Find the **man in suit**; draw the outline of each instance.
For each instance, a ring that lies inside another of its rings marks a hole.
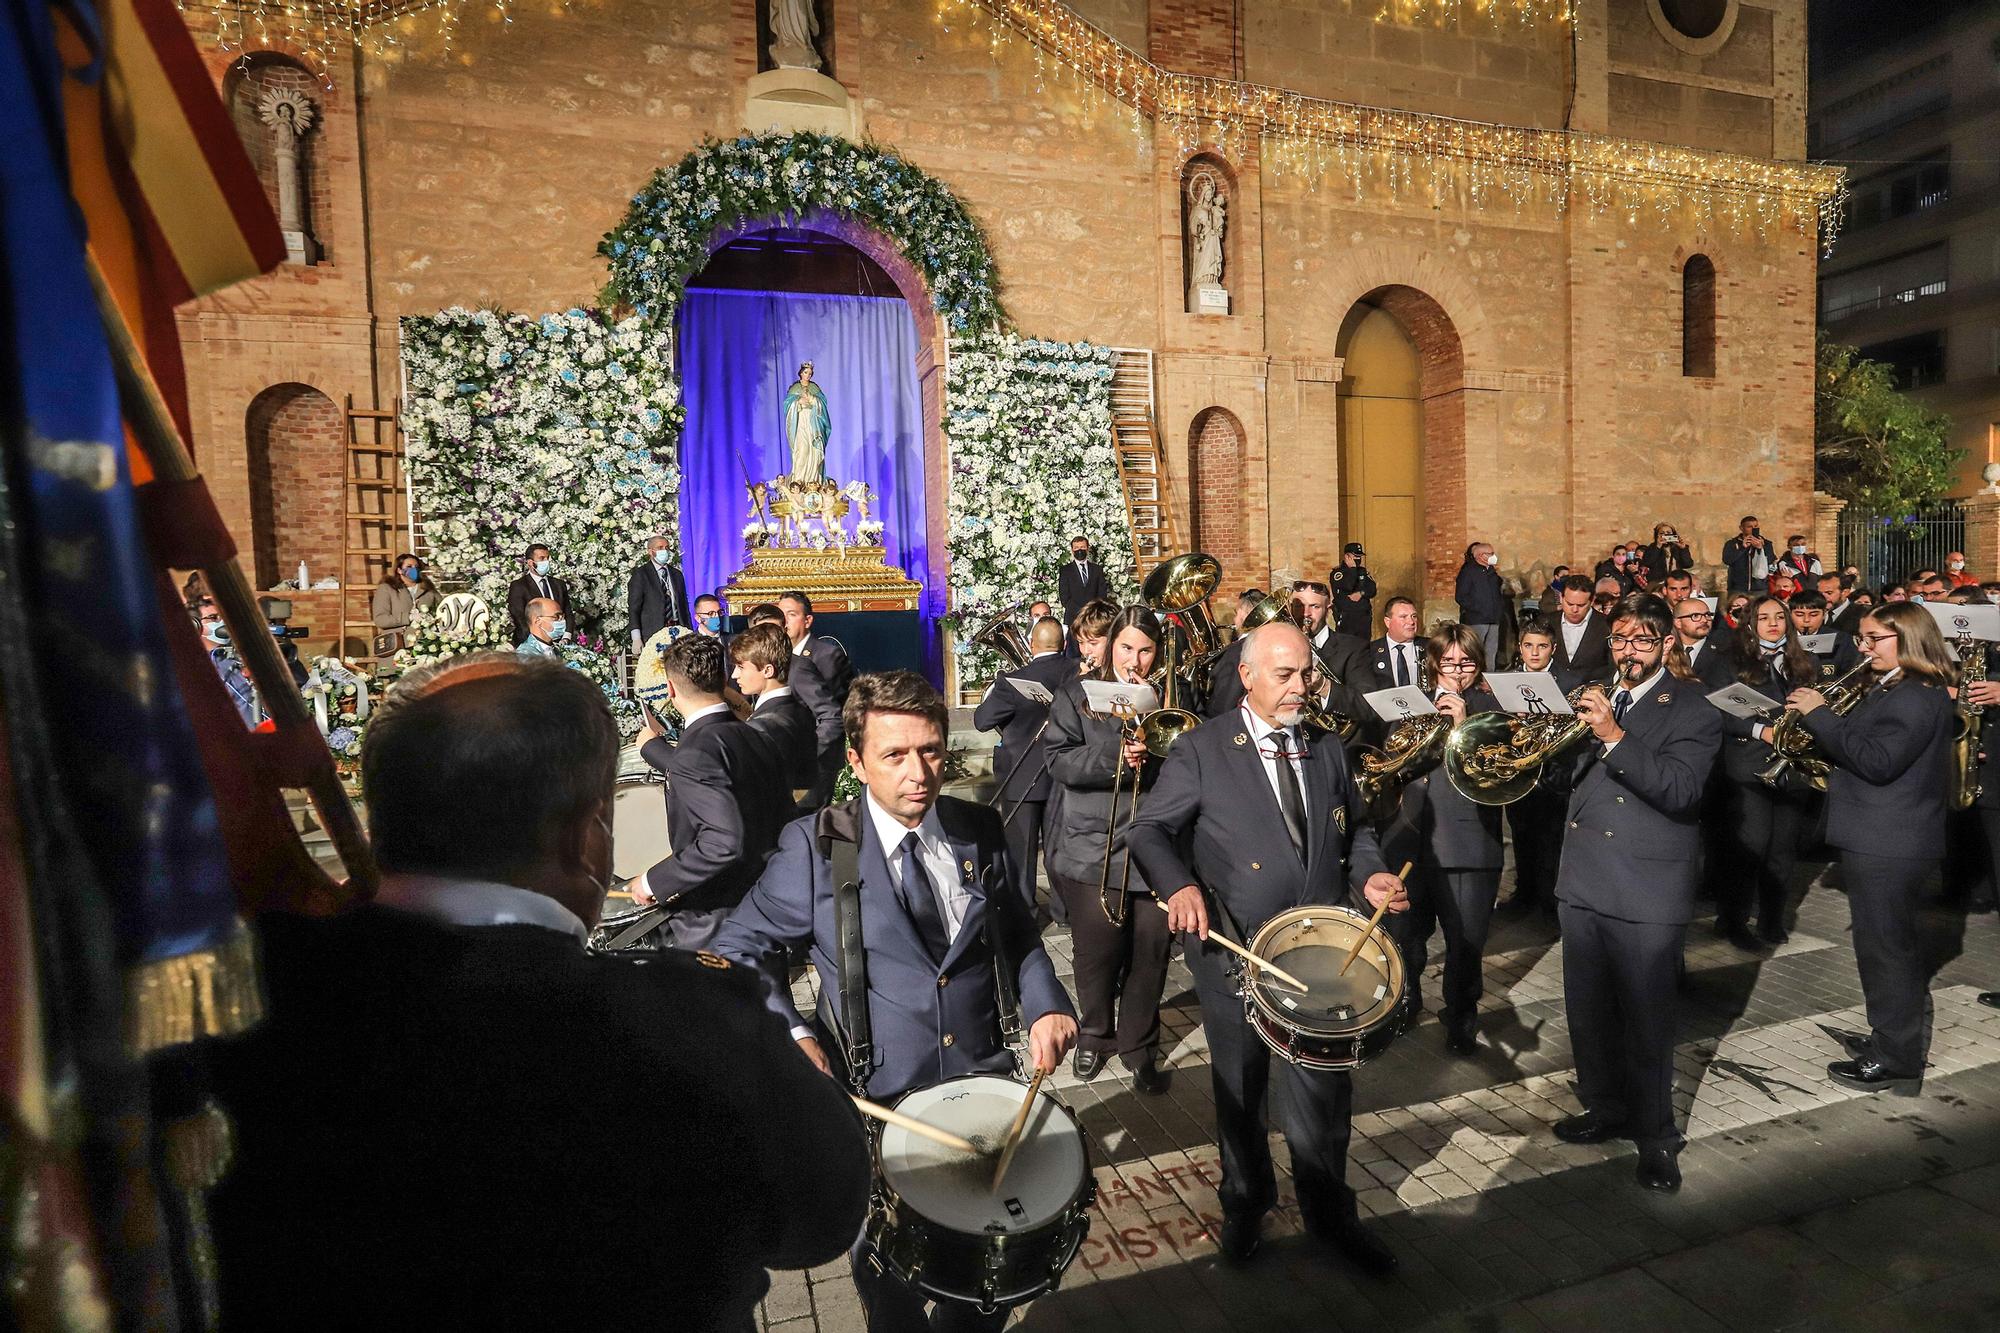
[[[997,797],[1002,809],[1014,809],[1006,828],[1009,852],[1025,904],[1033,911],[1036,904],[1036,868],[1040,851],[1044,817],[1050,786],[1040,734],[1049,717],[1049,705],[1032,699],[1009,683],[1016,680],[1029,682],[1053,693],[1063,681],[1077,676],[1077,661],[1062,655],[1063,633],[1061,625],[1050,616],[1035,622],[1030,631],[1031,661],[999,675],[974,712],[974,726],[982,731],[1000,731],[1000,742],[993,755],[993,774],[1002,784]],[[1061,913],[1060,897],[1051,895],[1051,911]]]
[[[1677,607],[1683,601],[1696,595],[1696,580],[1691,570],[1677,569],[1667,573],[1654,590],[1672,607]]]
[[[638,651],[667,625],[692,626],[684,574],[664,536],[654,536],[647,542],[646,555],[629,574],[627,595],[628,617],[634,651]]]
[[[669,742],[650,712],[642,712],[650,738],[641,746],[641,756],[668,779],[665,795],[671,854],[629,885],[635,902],[643,906],[656,902],[668,910],[662,928],[674,948],[706,949],[725,918],[759,877],[783,827],[796,813],[781,751],[771,736],[737,719],[725,697],[724,651],[719,641],[692,634],[673,641],[662,659],[669,693],[684,722],[679,743]]]
[[[1562,581],[1558,604],[1559,614],[1556,620],[1555,668],[1574,673],[1580,679],[1600,678],[1609,673],[1611,661],[1607,643],[1609,627],[1605,617],[1594,608],[1592,583],[1582,575],[1570,575]]]
[[[1058,600],[1061,605],[1063,622],[1066,626],[1074,623],[1077,614],[1092,600],[1111,598],[1108,576],[1102,566],[1093,559],[1089,539],[1078,535],[1071,540],[1072,561],[1065,564],[1058,573]]]
[[[1703,599],[1688,596],[1677,603],[1670,603],[1674,608],[1673,628],[1677,644],[1685,656],[1687,665],[1695,678],[1715,688],[1723,688],[1733,679],[1728,661],[1728,635],[1714,633],[1715,614]]]
[[[1399,595],[1390,598],[1384,607],[1383,622],[1384,634],[1370,643],[1364,660],[1369,672],[1369,682],[1362,688],[1366,692],[1398,686],[1421,684],[1427,669],[1424,664],[1425,646],[1419,638],[1419,619],[1416,603],[1408,597]]]
[[[1231,956],[1207,939],[1212,921],[1244,942],[1280,911],[1308,904],[1408,907],[1404,886],[1385,868],[1337,738],[1302,726],[1310,658],[1305,637],[1295,626],[1275,622],[1251,632],[1241,661],[1244,702],[1238,712],[1198,727],[1175,744],[1129,833],[1128,847],[1156,892],[1166,896],[1170,928],[1195,935],[1186,948],[1208,1037],[1223,1174],[1221,1252],[1232,1263],[1248,1260],[1258,1246],[1261,1217],[1277,1200],[1264,1106],[1273,1056],[1247,1025]],[[1394,1254],[1360,1223],[1345,1175],[1352,1097],[1350,1076],[1279,1062],[1291,1119],[1285,1128],[1300,1209],[1309,1232],[1335,1246],[1371,1274],[1385,1275],[1398,1267]]]
[[[710,637],[721,637],[723,630],[722,606],[718,597],[712,593],[704,593],[693,598],[693,623],[691,627],[699,634]]]
[[[524,573],[509,585],[507,607],[510,622],[511,642],[519,643],[529,635],[527,605],[531,599],[540,598],[555,601],[561,618],[572,622],[569,584],[553,574],[554,563],[548,545],[537,543],[528,548],[523,558],[525,568]]]
[[[597,685],[558,664],[495,653],[461,657],[403,675],[371,719],[363,761],[370,838],[382,875],[374,901],[331,920],[269,915],[258,922],[266,1015],[244,1035],[208,1044],[216,1098],[233,1125],[234,1162],[208,1200],[218,1260],[220,1317],[231,1328],[657,1327],[660,1312],[633,1292],[673,1292],[677,1326],[749,1330],[773,1269],[825,1264],[849,1245],[865,1214],[871,1180],[868,1137],[846,1096],[813,1068],[764,1006],[756,974],[713,956],[596,954],[584,949],[612,874],[611,815],[619,736]],[[639,1115],[673,1127],[604,1170],[592,1146],[593,1134]]]
[[[1683,1141],[1673,1118],[1673,1058],[1682,949],[1701,866],[1700,810],[1721,743],[1723,714],[1705,700],[1706,688],[1669,673],[1664,659],[1674,644],[1671,613],[1658,597],[1636,593],[1614,608],[1611,639],[1616,688],[1585,693],[1577,711],[1595,738],[1578,757],[1556,890],[1562,927],[1565,998],[1583,1113],[1558,1122],[1554,1133],[1568,1143],[1592,1143],[1630,1137],[1639,1148],[1638,1181],[1647,1188],[1671,1192],[1681,1184],[1676,1157]]]
[[[527,657],[557,658],[556,645],[568,637],[568,628],[557,603],[550,599],[532,598],[524,608],[529,633],[517,644],[516,651]]]
[[[832,798],[833,786],[844,763],[845,743],[840,724],[847,694],[855,673],[844,647],[836,639],[812,634],[813,606],[806,592],[793,590],[781,594],[777,602],[795,655],[810,662],[824,690],[819,697],[806,700],[814,708],[820,753],[820,776],[803,803],[809,809],[820,809]]]
[[[765,623],[754,626],[728,641],[726,647],[738,689],[753,704],[748,723],[771,739],[781,757],[788,787],[796,794],[809,789],[818,777],[818,749],[813,714],[788,684],[796,658],[780,624]]]
[[[1856,581],[1854,576],[1840,573],[1827,573],[1820,577],[1816,585],[1817,590],[1827,603],[1825,621],[1827,628],[1842,635],[1851,636],[1858,632],[1860,621],[1866,613],[1866,608],[1851,599]]]
[[[1003,1042],[994,968],[1004,959],[1012,973],[1033,1066],[1053,1071],[1076,1038],[1075,1014],[1013,885],[1003,830],[995,811],[941,795],[948,723],[944,699],[913,671],[893,671],[856,677],[848,696],[844,726],[853,743],[847,758],[865,788],[863,796],[790,823],[765,874],[716,939],[717,952],[762,971],[767,1002],[814,1063],[831,1075],[838,1055],[840,1072],[862,1096],[890,1103],[908,1091],[974,1073],[1012,1073],[1015,1059]],[[859,951],[866,976],[847,980],[865,998],[869,1047],[864,1053],[843,1045],[858,1029],[842,1014],[842,935],[833,860],[850,856],[858,879]],[[872,1329],[925,1328],[925,1296],[875,1267],[862,1242],[854,1250],[854,1277]],[[788,960],[806,948],[820,979],[818,1027],[808,1023],[792,1005]],[[932,1326],[995,1331],[1006,1322],[1007,1306],[982,1316],[970,1305],[942,1303]]]
[[[1767,591],[1769,576],[1779,565],[1774,544],[1762,535],[1759,520],[1753,515],[1745,515],[1740,519],[1738,535],[1723,543],[1721,559],[1727,570],[1727,591],[1758,593]]]

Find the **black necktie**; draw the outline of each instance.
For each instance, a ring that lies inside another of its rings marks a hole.
[[[901,886],[905,906],[916,926],[919,935],[934,962],[941,963],[949,949],[949,939],[931,880],[922,862],[920,836],[913,830],[901,843],[903,858]]]
[[[666,623],[677,625],[684,623],[674,594],[672,582],[668,567],[655,565],[661,585],[666,608]]]
[[[1631,703],[1631,697],[1625,689],[1621,688],[1614,693],[1613,702],[1613,711],[1614,721],[1621,724]]]
[[[1281,809],[1294,850],[1303,864],[1306,858],[1305,815],[1299,781],[1292,763],[1291,741],[1288,731],[1272,732],[1271,739],[1277,754],[1278,787]]]
[[[1394,678],[1397,686],[1406,686],[1411,684],[1406,661],[1402,649],[1402,645],[1391,644],[1390,650],[1394,663]]]

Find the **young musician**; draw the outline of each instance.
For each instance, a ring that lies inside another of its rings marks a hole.
[[[1044,737],[1052,783],[1053,821],[1046,850],[1053,886],[1064,903],[1071,930],[1079,1020],[1074,1069],[1079,1079],[1093,1080],[1108,1055],[1117,1054],[1142,1094],[1162,1093],[1167,1085],[1157,1063],[1158,1013],[1166,978],[1170,940],[1166,916],[1154,904],[1152,890],[1141,867],[1127,864],[1122,828],[1157,777],[1159,766],[1129,721],[1090,708],[1080,679],[1072,678],[1058,686]],[[1085,679],[1143,683],[1162,651],[1162,629],[1153,612],[1141,606],[1126,607],[1108,627],[1105,659]]]
[[[1724,715],[1723,766],[1731,791],[1731,824],[1736,832],[1729,848],[1730,872],[1717,877],[1716,932],[1747,952],[1784,942],[1789,883],[1812,812],[1811,790],[1801,775],[1791,774],[1779,788],[1759,777],[1774,761],[1769,724]],[[1775,596],[1760,594],[1753,597],[1729,650],[1730,679],[1755,689],[1778,705],[1791,690],[1820,682],[1818,663],[1799,641],[1786,604]],[[1752,904],[1757,912],[1757,935],[1749,934]]]
[[[1502,864],[1501,808],[1475,803],[1459,792],[1439,767],[1410,780],[1382,836],[1386,861],[1416,863],[1408,882],[1412,909],[1394,921],[1391,931],[1404,955],[1407,979],[1406,1014],[1413,1020],[1422,1007],[1421,984],[1431,933],[1441,927],[1445,951],[1441,1016],[1448,1049],[1461,1057],[1476,1054],[1476,1007],[1483,988],[1482,960]],[[1484,682],[1484,634],[1472,626],[1453,624],[1441,627],[1426,643],[1437,708],[1459,726],[1471,715],[1500,709]]]
[[[1391,911],[1408,910],[1405,888],[1384,866],[1337,737],[1303,726],[1309,658],[1305,636],[1293,625],[1272,622],[1247,635],[1240,671],[1246,695],[1239,711],[1202,725],[1175,744],[1128,837],[1131,854],[1157,892],[1168,893],[1169,927],[1195,935],[1186,946],[1208,1038],[1223,1179],[1217,1188],[1224,1213],[1218,1247],[1228,1262],[1246,1262],[1258,1247],[1261,1217],[1278,1199],[1264,1107],[1273,1058],[1247,1022],[1232,957],[1208,939],[1211,922],[1244,942],[1280,911],[1307,904],[1388,904]],[[1280,1062],[1276,1073],[1285,1085],[1292,1174],[1304,1225],[1373,1275],[1396,1269],[1396,1256],[1360,1222],[1345,1170],[1353,1091],[1349,1075]]]
[[[1526,796],[1504,807],[1516,858],[1516,889],[1509,905],[1516,911],[1537,907],[1554,912],[1554,888],[1561,847],[1567,796],[1567,766],[1546,763],[1535,786]],[[1519,634],[1519,671],[1552,671],[1555,629],[1544,619],[1527,623]],[[1557,674],[1557,682],[1566,694],[1582,681]]]
[[[1845,716],[1834,714],[1817,688],[1796,688],[1786,700],[1834,766],[1827,783],[1827,842],[1840,851],[1843,881],[1853,917],[1852,935],[1872,1036],[1849,1047],[1850,1058],[1829,1064],[1828,1076],[1847,1087],[1867,1090],[1919,1080],[1923,1072],[1926,977],[1917,937],[1918,892],[1942,855],[1953,703],[1947,690],[1955,675],[1936,623],[1920,605],[1879,606],[1862,620],[1859,638],[1875,683]]]
[[[1700,864],[1699,810],[1721,736],[1721,712],[1707,702],[1704,687],[1671,674],[1665,660],[1673,643],[1670,608],[1656,596],[1639,593],[1613,607],[1610,645],[1617,673],[1614,689],[1585,692],[1577,708],[1595,740],[1578,755],[1557,893],[1561,907],[1565,999],[1583,1113],[1556,1123],[1554,1133],[1568,1143],[1594,1143],[1627,1136],[1639,1146],[1638,1180],[1646,1188],[1671,1192],[1681,1185],[1676,1156],[1682,1143],[1673,1109],[1673,1059],[1682,951]]]

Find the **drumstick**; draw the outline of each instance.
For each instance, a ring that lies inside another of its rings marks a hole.
[[[1260,957],[1226,937],[1211,931],[1206,938],[1208,942],[1217,944],[1255,966],[1303,993],[1310,992],[1310,987],[1273,963]],[[1155,903],[1164,911],[1170,911],[1166,904],[1155,898]]]
[[[1009,1130],[992,1181],[991,1189],[997,1193],[1015,1155],[1023,1130],[1047,1071],[1038,1067]]]
[[[1378,927],[1388,910],[1392,897],[1384,899],[1369,921],[1366,929],[1350,949],[1342,964],[1339,974],[1344,976],[1362,948]],[[1398,874],[1399,881],[1405,880],[1413,867],[1413,862],[1406,861],[1405,865]]]
[[[867,1115],[954,1150],[971,1155],[978,1155],[980,1149],[969,1141],[942,1129],[855,1095],[853,1100],[858,1109]]]

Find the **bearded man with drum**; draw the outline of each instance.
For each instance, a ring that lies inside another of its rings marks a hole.
[[[1219,1249],[1233,1263],[1249,1259],[1258,1246],[1262,1216],[1278,1198],[1264,1110],[1273,1054],[1249,1026],[1231,956],[1208,938],[1212,924],[1245,943],[1278,913],[1306,905],[1409,908],[1403,884],[1386,869],[1337,736],[1302,725],[1311,662],[1306,639],[1295,626],[1277,621],[1252,631],[1239,666],[1244,702],[1177,740],[1128,835],[1130,853],[1167,902],[1170,929],[1198,937],[1187,945],[1210,1049],[1223,1179],[1218,1189],[1224,1213]],[[1385,1275],[1398,1267],[1395,1255],[1359,1222],[1345,1174],[1352,1096],[1349,1074],[1280,1062],[1291,1120],[1285,1127],[1301,1214],[1309,1233],[1330,1243],[1370,1274]]]
[[[865,788],[863,795],[789,824],[757,885],[724,925],[712,945],[715,953],[761,970],[767,1002],[814,1064],[874,1102],[889,1104],[914,1090],[973,1074],[1013,1073],[1014,1060],[1005,1042],[996,972],[1012,982],[1033,1066],[1053,1072],[1078,1034],[1074,1008],[1040,943],[1029,909],[1016,891],[999,814],[984,806],[941,795],[948,723],[945,700],[915,671],[889,671],[856,677],[842,709],[848,761]],[[878,1263],[863,1241],[854,1251],[855,1281],[874,1333],[921,1329],[997,1330],[1006,1322],[1008,1306],[983,1315],[973,1304],[943,1300],[926,1316],[927,1297]],[[807,1023],[792,1004],[788,959],[807,948],[820,980],[819,1026]],[[858,882],[857,919],[840,906],[842,882]],[[858,1026],[844,1010],[851,992],[866,1023]],[[844,950],[842,924],[852,932]]]

